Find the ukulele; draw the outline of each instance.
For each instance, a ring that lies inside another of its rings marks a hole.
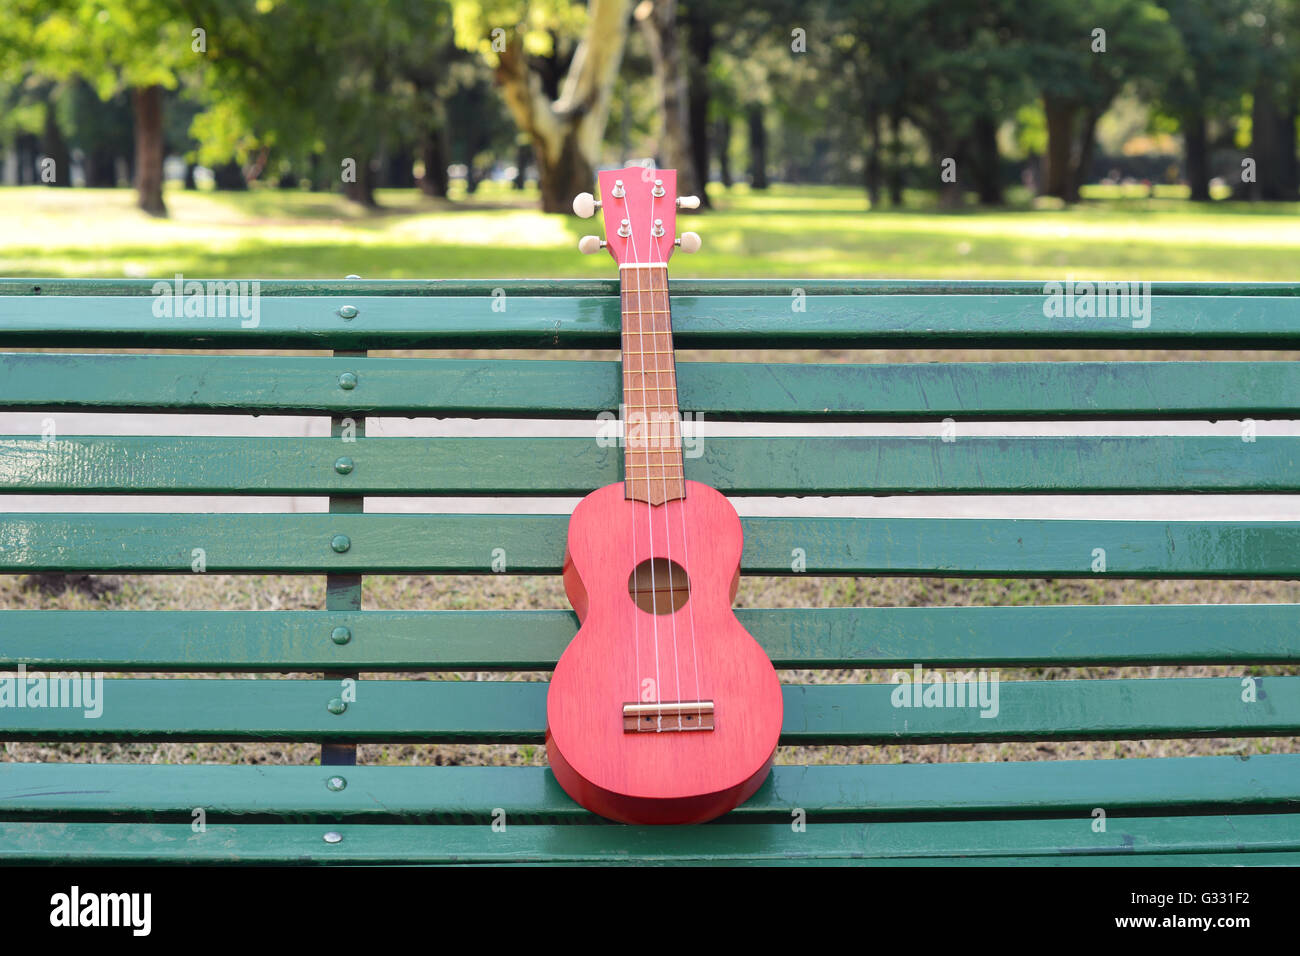
[[[624,453],[624,481],[595,490],[576,506],[569,525],[562,579],[582,626],[557,663],[548,691],[546,744],[551,770],[573,800],[601,816],[633,824],[693,824],[721,816],[750,797],[769,774],[782,725],[783,701],[778,676],[764,651],[733,614],[743,539],[738,513],[720,492],[684,477],[666,262],[676,246],[694,253],[701,241],[690,231],[675,241],[676,209],[698,207],[696,197],[676,197],[676,171],[634,167],[598,174],[603,204],[584,192],[573,203],[581,217],[602,208],[606,239],[584,236],[578,247],[587,254],[606,247],[619,266],[621,293]]]

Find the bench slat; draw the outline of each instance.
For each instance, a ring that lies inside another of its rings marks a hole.
[[[540,742],[544,739],[546,682],[362,680],[355,684],[356,701],[340,714],[330,713],[326,704],[342,695],[339,682],[289,679],[123,679],[103,680],[102,714],[87,717],[84,708],[31,706],[0,709],[0,735],[9,740],[160,740],[396,742]],[[997,716],[983,719],[979,707],[894,707],[891,696],[906,689],[893,684],[784,685],[785,713],[782,741],[789,744],[1111,739],[1300,734],[1300,677],[1256,677],[1258,701],[1243,702],[1243,682],[1235,678],[1202,678],[1000,682]]]
[[[381,438],[342,444],[337,438],[149,437],[0,438],[0,493],[178,494],[559,495],[580,496],[623,479],[623,449],[600,445],[592,438]],[[1300,491],[1300,437],[1274,436],[1246,443],[1239,436],[1207,437],[1150,436],[1146,437],[967,437],[948,442],[939,437],[706,438],[699,457],[685,459],[686,477],[734,495],[1119,493],[1280,493]],[[353,466],[343,475],[335,464],[345,455]]]
[[[0,407],[45,410],[296,413],[401,415],[589,417],[620,406],[621,380],[619,363],[534,360],[403,359],[272,356],[0,353]],[[1300,362],[1046,362],[930,363],[909,365],[678,362],[679,407],[712,418],[851,420],[1113,418],[1117,419],[1283,417],[1300,409]],[[359,375],[359,387],[346,391],[337,384],[344,371]]]
[[[0,763],[0,815],[13,820],[58,813],[60,819],[164,814],[189,821],[193,807],[203,807],[210,818],[256,815],[260,818],[386,820],[423,823],[489,823],[496,807],[518,822],[601,822],[566,796],[547,767],[359,766],[345,769],[301,766]],[[1073,813],[1086,817],[1100,800],[1108,810],[1182,808],[1235,810],[1300,809],[1300,753],[1241,756],[935,764],[776,766],[766,784],[727,819],[789,821],[791,808],[803,808],[814,822],[840,818],[866,819],[899,814],[935,815]],[[330,789],[328,779],[343,776],[344,789]]]
[[[739,289],[716,285],[700,292],[674,282],[673,311],[674,338],[679,348],[703,348],[1094,347],[1293,348],[1300,344],[1300,304],[1291,296],[1152,296],[1144,320],[1107,309],[1107,317],[1047,315],[1041,285],[1038,294],[994,295],[837,294],[815,291],[798,301],[794,289],[812,290],[808,283],[770,282]],[[557,283],[544,294],[525,284],[513,295],[504,284],[488,284],[467,295],[371,296],[345,287],[333,295],[260,296],[256,316],[231,315],[225,302],[201,304],[205,317],[154,315],[158,299],[149,295],[0,295],[0,346],[343,349],[428,348],[619,348],[620,303],[616,294],[599,296]],[[507,310],[494,309],[497,289],[506,289]],[[346,304],[359,310],[355,318],[343,319],[338,312]]]
[[[507,572],[554,574],[561,572],[568,518],[562,515],[280,514],[0,513],[0,574],[44,571],[191,572],[202,548],[207,572],[491,573],[494,549],[503,549]],[[1049,519],[797,518],[743,517],[746,544],[741,563],[746,573],[787,575],[802,561],[804,573],[819,575],[855,574],[1024,577],[1215,578],[1292,578],[1300,576],[1300,522],[1098,521]],[[348,538],[345,552],[333,549],[339,535]],[[1104,550],[1105,572],[1097,568]]]
[[[578,630],[572,611],[116,611],[0,610],[0,667],[91,670],[181,671],[324,670],[550,670]],[[738,609],[737,616],[781,668],[911,667],[916,662],[947,665],[1058,666],[1300,662],[1300,604],[1245,604],[1241,605],[946,607],[887,607]],[[330,637],[339,626],[349,629],[347,644],[337,644]]]
[[[346,279],[293,278],[260,280],[260,295],[271,297],[297,297],[355,293],[366,295],[422,298],[447,296],[490,295],[498,288],[508,295],[571,297],[576,296],[618,296],[619,280],[611,278],[409,279]],[[1041,280],[808,278],[795,281],[811,295],[921,295],[1042,296],[1044,284]],[[0,296],[149,296],[160,278],[36,278],[0,278]],[[1300,296],[1300,282],[1264,282],[1182,281],[1151,281],[1151,295],[1205,297],[1238,296]],[[717,279],[674,278],[673,288],[690,295],[780,295],[792,285],[792,280],[747,278]],[[162,280],[174,285],[174,276]]]
[[[599,863],[731,859],[759,861],[830,858],[919,859],[950,856],[986,858],[1080,856],[1118,858],[1173,853],[1227,853],[1259,863],[1300,850],[1300,813],[1230,816],[1121,817],[1109,814],[1106,832],[1093,833],[1088,816],[1070,819],[880,822],[867,827],[853,823],[822,823],[794,833],[789,824],[730,824],[696,827],[529,826],[507,824],[504,833],[487,826],[463,826],[214,824],[197,834],[189,824],[39,823],[0,823],[0,861],[9,863],[75,859],[95,863],[154,860],[325,863],[469,863],[560,860]],[[343,838],[333,845],[322,840],[328,828]]]

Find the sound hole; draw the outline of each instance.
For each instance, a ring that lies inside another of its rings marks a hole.
[[[642,562],[636,566],[630,577],[628,586],[630,595],[639,608],[647,612],[661,614],[673,613],[684,606],[689,596],[689,580],[684,568],[674,561],[660,556]]]

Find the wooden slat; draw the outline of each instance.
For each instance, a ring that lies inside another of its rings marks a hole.
[[[673,285],[674,337],[679,348],[1070,347],[1290,348],[1300,344],[1300,307],[1291,296],[1152,295],[1149,324],[1135,329],[1132,317],[1065,317],[1046,314],[1041,285],[1038,294],[862,294],[847,284],[844,292],[798,283],[772,281],[732,285]],[[0,346],[108,347],[373,349],[394,348],[618,348],[620,315],[617,295],[592,296],[590,282],[538,284],[480,284],[434,296],[366,295],[361,287],[315,290],[325,294],[260,296],[255,326],[244,327],[242,317],[155,316],[153,295],[0,295]],[[494,289],[505,289],[509,306],[503,312],[491,307]],[[355,318],[343,319],[338,312],[346,304],[359,310]],[[809,293],[796,312],[795,288]],[[203,307],[205,316],[218,316],[215,304]]]
[[[326,708],[340,693],[339,682],[286,679],[118,679],[102,680],[102,714],[91,718],[84,707],[17,707],[0,709],[0,738],[14,740],[246,741],[255,740],[358,742],[540,742],[544,739],[546,682],[365,680],[355,682],[356,701],[338,715]],[[981,717],[993,707],[895,707],[892,696],[902,685],[880,684],[786,685],[783,739],[786,744],[1010,741],[1290,735],[1300,733],[1300,677],[1256,677],[1257,702],[1243,701],[1243,683],[1235,678],[1000,682],[996,716]]]
[[[501,670],[550,670],[578,630],[572,611],[118,611],[0,610],[0,667],[24,663],[31,668],[126,671]],[[1300,604],[1227,605],[738,609],[737,616],[779,668],[909,667],[918,662],[928,665],[1067,666],[1300,662]],[[347,627],[351,639],[340,645],[329,638],[336,627]]]
[[[366,358],[364,364],[345,358],[287,355],[275,356],[0,353],[0,408],[109,411],[303,413],[399,415],[590,417],[619,407],[622,381],[618,362]],[[677,363],[680,408],[712,418],[875,420],[1122,418],[1127,419],[1281,417],[1300,409],[1300,363],[1275,362],[1045,362],[885,364]],[[356,389],[339,388],[339,376],[347,371],[359,376]]]
[[[297,297],[355,293],[368,296],[431,297],[474,295],[489,296],[498,288],[510,296],[618,296],[620,283],[615,278],[521,279],[272,279],[260,280],[260,294],[269,297]],[[687,295],[767,295],[796,283],[812,295],[921,295],[1042,296],[1043,280],[810,278],[798,280],[738,279],[673,279],[673,288]],[[87,278],[0,278],[0,296],[149,296],[159,280],[174,284],[174,276],[141,279]],[[1155,281],[1150,283],[1151,295],[1207,297],[1228,296],[1300,297],[1300,282]]]
[[[345,444],[334,438],[71,436],[48,442],[39,438],[0,438],[0,493],[153,494],[548,495],[580,496],[623,479],[622,450],[598,444],[595,438],[380,438]],[[686,477],[734,495],[1114,493],[1283,493],[1300,491],[1300,437],[1268,436],[1246,443],[1239,437],[969,437],[949,442],[937,437],[706,438],[699,446],[700,457],[685,457]]]
[[[389,821],[427,824],[489,823],[496,807],[518,822],[600,822],[566,795],[546,767],[361,766],[347,769],[262,765],[215,766],[199,765],[0,763],[0,817],[17,820],[56,816],[63,820],[147,815],[147,820],[190,820],[193,807],[203,807],[212,821],[227,817]],[[838,819],[871,820],[892,815],[957,816],[983,814],[1077,814],[1085,818],[1099,804],[1109,811],[1195,808],[1197,812],[1224,811],[1300,810],[1300,754],[1274,754],[1249,757],[1185,757],[1144,759],[833,766],[778,766],[757,793],[729,815],[728,821],[789,820],[792,808],[803,808],[813,824]],[[342,789],[327,784],[335,776],[343,778]]]
[[[493,549],[504,549],[506,573],[560,573],[568,520],[564,515],[88,514],[0,513],[0,573],[80,570],[190,573],[201,548],[208,572],[330,572],[491,573]],[[1300,522],[1107,521],[1011,519],[826,518],[742,518],[746,543],[741,566],[747,574],[851,574],[1025,577],[1212,578],[1292,578],[1300,576]],[[336,551],[333,543],[341,535],[347,538],[347,550]],[[1100,551],[1105,551],[1105,572],[1095,570]]]
[[[958,857],[989,859],[1075,856],[1124,858],[1174,854],[1232,854],[1235,858],[1292,859],[1300,848],[1300,813],[1232,816],[1109,817],[1106,832],[1094,833],[1089,819],[880,822],[867,827],[852,823],[822,823],[797,833],[787,824],[729,824],[700,827],[510,826],[502,832],[486,826],[208,824],[199,834],[187,823],[0,823],[0,863],[66,860],[95,863],[125,862],[468,863],[565,861],[595,863],[706,861],[721,859],[783,862],[796,859],[889,860]],[[322,836],[331,830],[342,838],[327,844]]]

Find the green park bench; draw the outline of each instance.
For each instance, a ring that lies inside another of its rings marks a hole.
[[[158,316],[151,281],[0,279],[0,410],[14,413],[141,412],[330,416],[335,437],[0,437],[0,492],[10,495],[284,495],[329,497],[329,513],[0,513],[0,573],[192,574],[199,548],[208,573],[326,575],[326,607],[306,611],[0,610],[0,671],[106,673],[99,717],[69,706],[0,706],[0,740],[23,742],[320,742],[321,766],[14,762],[0,763],[0,860],[7,862],[585,863],[1152,864],[1300,864],[1300,754],[863,765],[778,765],[761,791],[733,814],[703,827],[639,828],[608,824],[572,803],[543,766],[354,766],[356,743],[540,744],[545,728],[545,681],[402,679],[405,672],[547,671],[577,630],[570,610],[407,610],[364,607],[364,574],[495,574],[558,575],[564,551],[566,514],[366,514],[365,496],[580,496],[621,478],[622,452],[582,437],[365,438],[365,416],[590,419],[619,405],[618,362],[545,359],[546,349],[618,349],[619,301],[616,281],[263,281],[256,324],[240,315]],[[709,420],[936,423],[932,437],[709,437],[686,475],[737,496],[1300,493],[1300,437],[1232,436],[981,437],[962,433],[965,422],[1300,418],[1300,362],[1163,360],[900,364],[680,362],[680,406]],[[1122,678],[1005,680],[995,719],[969,707],[896,708],[891,682],[786,684],[784,745],[1287,737],[1300,734],[1300,604],[1199,605],[741,608],[738,615],[781,669],[990,670],[998,668],[1135,667]],[[1040,282],[674,281],[679,349],[1171,349],[1292,350],[1300,348],[1300,285],[1154,283],[1148,319],[1050,314]],[[1300,523],[1287,521],[868,518],[746,516],[743,573],[754,575],[1167,579],[1300,579]],[[539,359],[379,357],[373,351],[529,348]],[[1232,677],[1148,678],[1155,665],[1226,665]]]

